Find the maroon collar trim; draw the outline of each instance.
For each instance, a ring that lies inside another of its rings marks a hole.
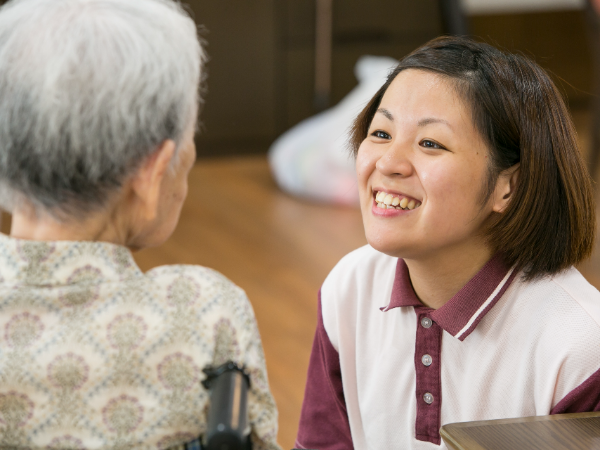
[[[501,255],[496,255],[486,263],[483,267],[461,290],[442,307],[429,313],[430,318],[447,332],[462,341],[475,329],[477,325],[502,296],[514,279],[516,272],[504,264]],[[399,258],[397,264],[395,277],[390,302],[387,307],[381,309],[385,312],[398,307],[425,307],[417,297],[412,287],[407,267],[403,259]]]

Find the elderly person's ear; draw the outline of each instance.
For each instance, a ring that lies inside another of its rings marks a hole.
[[[141,165],[131,180],[131,187],[139,218],[149,221],[153,221],[157,216],[159,212],[159,204],[161,196],[161,187],[173,159],[175,155],[176,145],[173,140],[168,139],[163,142]]]
[[[494,194],[494,198],[493,211],[501,213],[505,210],[515,192],[518,182],[520,164],[517,163],[511,167],[501,172],[498,178]]]

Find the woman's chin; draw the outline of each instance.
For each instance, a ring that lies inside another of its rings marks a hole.
[[[393,257],[404,258],[409,258],[414,255],[415,251],[416,251],[410,243],[406,242],[398,242],[398,240],[391,240],[381,236],[380,235],[371,237],[367,236],[367,241],[369,245],[378,251]]]

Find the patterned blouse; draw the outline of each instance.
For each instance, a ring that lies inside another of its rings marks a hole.
[[[126,248],[108,243],[59,241],[51,242],[20,240],[0,234],[0,447],[19,448],[103,449],[166,449],[194,439],[205,430],[208,393],[201,385],[203,367],[219,365],[230,359],[245,365],[250,374],[249,411],[254,449],[276,449],[277,412],[268,384],[262,347],[251,305],[243,291],[219,273],[205,267],[176,265],[160,267],[143,274]]]

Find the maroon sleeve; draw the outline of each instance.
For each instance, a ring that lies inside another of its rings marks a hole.
[[[558,414],[584,412],[589,412],[600,411],[600,370],[598,370],[580,385],[568,394],[551,410],[550,414]]]
[[[322,317],[321,296],[319,291],[318,320],[309,366],[304,398],[296,444],[297,448],[324,450],[345,450],[353,448],[342,383],[339,355],[331,343],[324,328]]]

